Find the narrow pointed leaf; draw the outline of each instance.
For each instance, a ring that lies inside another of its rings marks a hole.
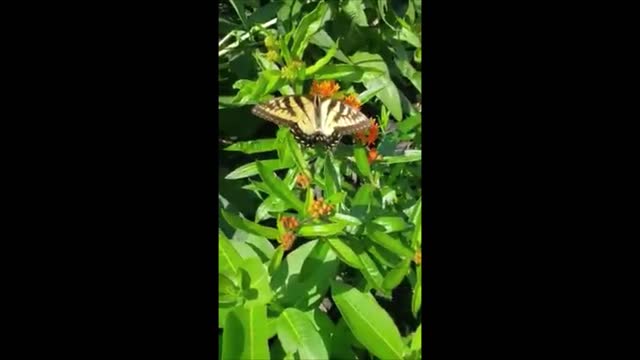
[[[325,239],[333,251],[337,254],[338,258],[348,265],[354,268],[359,269],[362,267],[358,255],[350,248],[348,244],[336,237],[334,237]]]
[[[407,259],[402,261],[399,265],[390,270],[385,277],[383,283],[383,287],[388,290],[392,290],[399,285],[407,274],[408,274],[411,262],[411,259]]]
[[[404,344],[398,329],[390,316],[376,301],[374,297],[367,293],[363,293],[354,288],[342,283],[333,281],[332,286],[332,296],[343,318],[356,339],[370,352],[381,359],[402,359],[406,351],[406,347]]]
[[[278,233],[277,229],[257,224],[232,213],[225,211],[227,210],[220,209],[222,215],[229,225],[233,227],[256,235],[263,236],[269,239],[274,239],[278,238]]]
[[[229,271],[233,274],[238,274],[239,269],[243,261],[242,258],[235,249],[230,242],[230,240],[226,237],[222,231],[219,231],[219,237],[218,241],[219,245],[219,251],[218,255],[219,261],[219,272],[224,272]]]
[[[234,308],[226,317],[223,334],[222,349],[222,353],[221,360],[256,359],[270,360],[270,355],[268,345],[267,310],[265,305],[258,305],[247,308],[240,306]]]
[[[312,321],[308,318],[306,314],[299,310],[294,308],[288,308],[281,313],[276,325],[278,337],[283,347],[287,353],[292,353],[298,351],[301,359],[328,359],[329,355],[322,338],[316,329]]]
[[[368,224],[366,234],[369,239],[377,244],[402,257],[411,257],[415,254],[412,250],[403,245],[401,241],[381,231],[377,230],[372,226]]]
[[[297,234],[302,237],[323,237],[335,235],[341,233],[344,228],[346,227],[346,223],[329,223],[331,224],[311,225],[305,225],[300,228]]]
[[[269,188],[270,188],[274,195],[276,195],[286,202],[299,212],[302,213],[304,212],[304,205],[302,201],[288,188],[284,182],[280,179],[269,169],[264,166],[261,162],[257,162],[257,168],[261,178]]]

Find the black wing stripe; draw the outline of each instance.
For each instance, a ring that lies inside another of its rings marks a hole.
[[[295,96],[290,98],[294,98],[293,99],[300,109],[300,110],[305,116],[308,120],[310,124],[315,127],[316,125],[307,112],[300,96]]]

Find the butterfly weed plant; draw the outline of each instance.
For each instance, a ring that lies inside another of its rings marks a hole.
[[[232,1],[221,3],[219,23],[219,88],[221,184],[219,191],[219,334],[222,359],[421,359],[421,298],[422,290],[421,239],[422,206],[421,179],[421,3],[417,1],[351,0],[317,1],[286,0],[282,1]]]

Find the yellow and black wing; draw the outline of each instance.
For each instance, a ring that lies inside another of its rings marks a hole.
[[[320,127],[325,134],[341,136],[355,133],[355,132],[364,130],[369,126],[370,120],[362,113],[358,110],[344,103],[344,102],[332,99],[328,99],[321,102],[319,112],[321,121],[320,122]]]
[[[287,126],[306,135],[311,135],[317,131],[316,114],[316,108],[312,100],[304,96],[285,96],[270,100],[266,103],[257,105],[253,107],[252,112],[254,115],[277,124]]]

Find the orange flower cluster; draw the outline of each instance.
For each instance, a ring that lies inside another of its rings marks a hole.
[[[292,216],[284,216],[281,218],[281,222],[285,228],[285,229],[290,230],[297,228],[299,224],[296,218]]]
[[[381,157],[378,153],[374,145],[379,135],[379,125],[372,118],[370,127],[366,130],[361,131],[356,133],[355,137],[361,144],[366,146],[368,150],[368,159],[370,164]]]
[[[316,219],[322,216],[324,216],[330,214],[333,210],[333,206],[327,203],[321,198],[318,199],[313,201],[309,209],[309,212],[312,218]]]
[[[361,104],[359,100],[355,94],[351,94],[344,98],[343,102],[348,105],[357,110],[359,110],[361,106]]]
[[[301,173],[296,176],[296,184],[302,188],[308,188],[308,187],[310,184],[310,180],[305,174]]]
[[[340,87],[334,80],[322,81],[318,82],[314,80],[312,83],[310,94],[311,96],[330,97],[334,95],[335,93],[339,91]]]
[[[296,238],[295,234],[292,232],[288,232],[284,234],[280,238],[283,249],[286,251],[290,250]]]
[[[418,265],[422,264],[421,263],[421,250],[417,250],[414,256],[413,261]]]
[[[355,136],[361,144],[369,147],[373,145],[377,139],[379,134],[379,127],[374,119],[370,119],[371,123],[369,128],[366,130],[360,131],[355,134]]]

